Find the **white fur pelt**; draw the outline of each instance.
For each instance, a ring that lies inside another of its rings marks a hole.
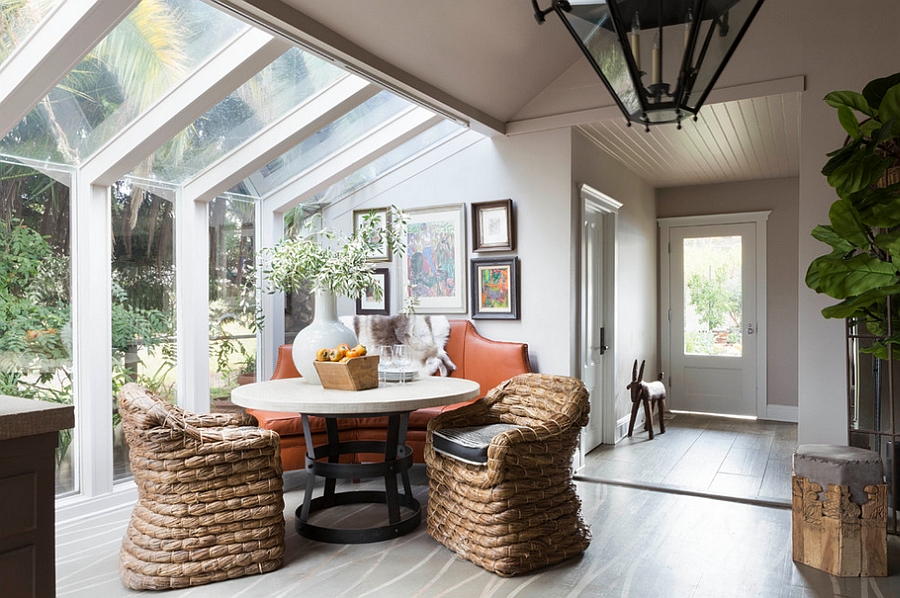
[[[355,332],[361,344],[369,348],[379,345],[388,345],[405,344],[410,347],[413,364],[418,368],[420,375],[432,375],[439,371],[441,376],[446,376],[456,368],[445,352],[444,348],[450,334],[450,324],[445,316],[402,315],[393,316],[341,316],[341,322]]]

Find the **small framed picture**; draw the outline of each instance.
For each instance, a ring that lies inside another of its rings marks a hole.
[[[354,210],[353,215],[353,230],[358,231],[362,226],[367,218],[375,219],[378,227],[384,230],[388,230],[391,225],[388,208],[375,208],[367,210]],[[392,260],[391,248],[387,237],[382,238],[374,238],[370,240],[379,248],[370,254],[369,261],[376,262],[383,262]]]
[[[400,271],[401,294],[414,304],[416,313],[465,313],[467,300],[466,285],[466,228],[464,203],[406,211],[407,221],[404,236],[406,251]]]
[[[472,203],[473,239],[473,251],[478,252],[514,250],[513,201],[509,199],[496,201],[476,203]]]
[[[388,268],[376,268],[373,273],[375,284],[382,289],[382,294],[381,299],[376,299],[374,286],[367,288],[363,295],[356,299],[356,315],[389,315],[390,309],[390,272]]]
[[[518,257],[508,258],[472,258],[471,263],[472,319],[519,319],[519,302]]]

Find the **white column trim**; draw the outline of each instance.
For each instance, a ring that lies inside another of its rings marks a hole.
[[[258,336],[257,363],[257,372],[258,380],[266,380],[272,377],[277,359],[277,348],[284,342],[285,322],[284,314],[285,308],[285,297],[283,292],[268,293],[269,286],[262,273],[261,268],[257,268],[257,301],[264,319],[264,324]],[[256,223],[257,248],[271,247],[284,236],[284,212],[274,212],[261,201],[256,203]]]
[[[88,180],[100,184],[110,185],[184,129],[230,93],[290,48],[288,43],[260,30],[249,27],[212,55],[166,94],[154,102],[143,114],[126,125],[83,164],[82,168]]]
[[[182,190],[178,188],[175,201],[176,309],[177,393],[179,405],[190,411],[201,413],[209,412],[209,369],[209,255],[208,204],[186,199]]]
[[[108,188],[91,185],[76,171],[71,200],[72,260],[71,274],[73,349],[73,391],[76,420],[75,432],[79,458],[76,468],[82,496],[93,497],[111,492],[113,488],[112,380],[111,269],[111,212]]]
[[[0,80],[3,84],[0,88],[0,139],[4,136],[79,63],[86,54],[138,5],[139,0],[80,0],[58,2],[44,18],[0,65]]]

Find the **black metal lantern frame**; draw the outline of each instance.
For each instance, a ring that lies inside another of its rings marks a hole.
[[[548,12],[556,12],[631,125],[633,121],[644,124],[649,132],[649,124],[677,123],[681,129],[681,120],[688,115],[696,115],[762,4],[764,0],[610,0],[603,2],[583,2],[575,0],[553,0],[549,8],[541,10],[535,0],[531,0],[537,21],[543,23]],[[652,49],[642,51],[641,36],[651,32],[654,36]],[[680,55],[679,68],[675,74],[664,70],[672,57]],[[649,73],[642,69],[648,62],[652,65]]]

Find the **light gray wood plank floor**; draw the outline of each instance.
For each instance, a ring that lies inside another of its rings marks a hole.
[[[792,562],[790,551],[791,513],[787,509],[583,481],[577,483],[585,519],[593,530],[593,541],[583,556],[525,576],[503,579],[457,557],[428,536],[423,525],[409,535],[387,542],[363,545],[337,545],[318,543],[299,537],[294,529],[294,511],[303,499],[304,472],[286,473],[286,551],[284,567],[275,572],[186,589],[155,593],[166,598],[294,597],[505,598],[533,596],[543,598],[587,596],[653,598],[740,598],[900,597],[900,538],[890,537],[890,578],[838,578]],[[117,572],[118,552],[131,510],[124,509],[59,526],[57,533],[57,595],[66,598],[116,598],[140,594],[123,587]],[[656,458],[655,478],[679,482],[692,477],[678,471],[679,467],[698,469],[707,489],[716,487],[719,474],[757,478],[761,460],[751,454],[763,439],[742,437],[729,440],[714,434],[722,424],[660,436],[649,442],[637,436],[624,444],[616,459],[633,467],[641,462],[641,450]],[[414,492],[423,504],[427,501],[427,481],[423,465],[415,465],[411,473]],[[677,445],[686,457],[684,465],[660,466],[660,460]],[[694,447],[708,447],[718,464],[714,471],[690,450]],[[592,454],[587,467],[602,468],[604,460]],[[763,491],[765,471],[758,485],[744,485]],[[631,475],[631,469],[622,465],[621,475]]]

